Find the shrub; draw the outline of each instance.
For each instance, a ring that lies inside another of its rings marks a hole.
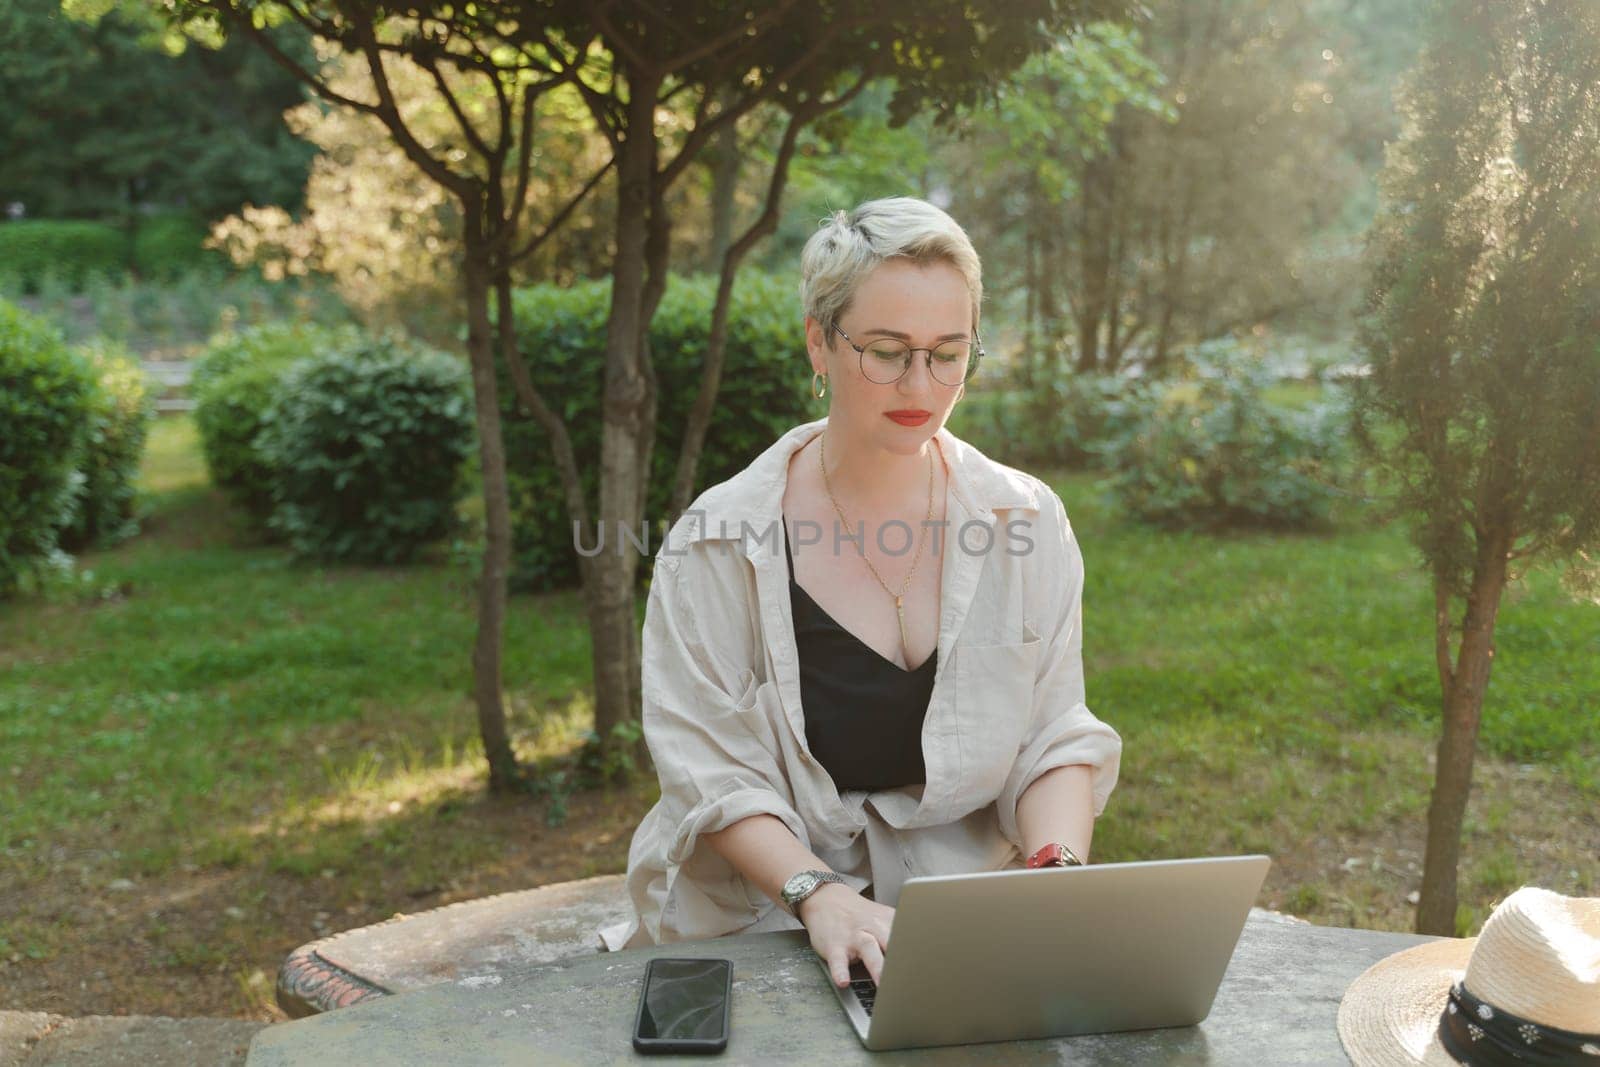
[[[61,531],[61,546],[72,550],[124,541],[140,530],[133,514],[134,483],[138,482],[139,464],[155,413],[155,404],[144,371],[127,351],[98,340],[80,348],[89,364],[96,383],[91,397],[82,460],[83,480],[72,519]]]
[[[125,351],[103,343],[94,343],[81,349],[97,385],[91,394],[81,466],[83,478],[74,515],[61,532],[61,547],[71,550],[121,541],[138,531],[133,508],[136,479],[145,441],[155,410],[143,370]]]
[[[23,220],[0,224],[0,263],[25,293],[37,293],[49,278],[76,289],[82,287],[91,275],[119,275],[127,271],[131,257],[131,245],[127,234],[117,226],[90,220]]]
[[[1114,448],[1111,489],[1131,515],[1156,525],[1212,530],[1233,527],[1304,528],[1326,523],[1344,469],[1346,421],[1338,399],[1295,412],[1274,407],[1262,397],[1271,380],[1247,359],[1231,358],[1215,346],[1203,349],[1196,363],[1203,376],[1198,384],[1178,383],[1161,388],[1145,419]]]
[[[273,507],[273,469],[258,451],[257,438],[281,377],[296,360],[352,344],[357,336],[352,329],[332,329],[303,323],[275,322],[216,337],[194,369],[189,387],[196,402],[195,418],[205,459],[213,482],[224,489],[256,520],[264,523]]]
[[[956,432],[988,454],[1014,465],[1062,467],[1077,469],[1106,466],[1111,460],[1109,454],[1143,418],[1153,399],[1152,387],[1145,380],[1108,374],[1084,374],[1063,366],[1028,388],[1002,380],[992,384],[982,381],[982,371],[954,411]]]
[[[83,476],[78,470],[95,384],[85,360],[67,347],[56,327],[5,302],[0,302],[0,596],[14,593],[23,578],[44,565],[62,566],[66,561],[58,546],[58,531],[71,521],[75,501]]]
[[[465,364],[453,357],[387,336],[337,347],[292,364],[282,377],[257,442],[261,456],[272,472],[275,506],[269,523],[301,555],[351,562],[400,562],[451,530],[462,487],[461,467],[473,444],[473,412]]]
[[[143,279],[169,281],[197,272],[211,273],[225,264],[227,260],[218,253],[204,248],[202,243],[207,235],[207,228],[200,218],[184,211],[152,215],[142,220],[134,232],[131,249],[132,266]]]
[[[755,271],[743,271],[734,289],[721,385],[697,473],[697,490],[729,478],[795,423],[822,416],[822,402],[812,399],[798,304],[789,285]],[[534,385],[566,421],[588,500],[598,499],[605,330],[610,291],[609,279],[560,288],[544,285],[517,291],[513,302],[518,342]],[[509,474],[514,546],[512,585],[520,590],[545,590],[576,582],[578,560],[562,485],[545,433],[521,407],[503,367],[499,386]],[[688,412],[697,393],[715,294],[714,277],[671,277],[649,334],[659,393],[657,431],[649,474],[645,512],[652,546],[660,541],[657,520],[665,517]],[[607,528],[606,552],[614,549],[616,531]],[[583,544],[594,545],[596,530],[583,531]]]

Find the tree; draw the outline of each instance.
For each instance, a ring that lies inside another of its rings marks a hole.
[[[1110,233],[1113,206],[1087,178],[1098,173],[1093,167],[1119,151],[1118,134],[1138,114],[1153,123],[1171,123],[1178,114],[1160,94],[1162,75],[1140,49],[1139,35],[1125,26],[1099,22],[1075,38],[1031,58],[1004,92],[994,115],[975,116],[967,125],[965,149],[950,153],[963,212],[978,220],[986,247],[1012,251],[1008,258],[1021,268],[1013,288],[1023,292],[1023,381],[1029,381],[1035,364],[1060,353],[1068,305],[1079,323],[1084,370],[1097,367],[1101,326],[1106,319],[1104,271],[1079,271],[1074,285],[1065,285],[1059,275],[1072,234],[1082,226]],[[1111,318],[1110,341],[1116,348],[1118,319]]]
[[[241,43],[216,52],[197,50],[174,57],[148,38],[148,15],[114,10],[92,25],[62,17],[59,0],[13,0],[0,6],[0,174],[0,204],[19,200],[33,216],[106,218],[148,207],[188,207],[207,220],[229,213],[245,202],[296,205],[314,147],[294,137],[283,125],[280,112],[304,99],[304,89],[256,51]]]
[[[1363,340],[1373,371],[1357,392],[1358,439],[1395,485],[1397,508],[1413,520],[1412,536],[1432,577],[1443,728],[1438,746],[1417,930],[1455,935],[1461,829],[1494,651],[1494,631],[1503,589],[1539,559],[1573,562],[1569,577],[1594,576],[1593,555],[1600,546],[1600,8],[1583,0],[1435,0],[1429,13],[1430,37],[1400,96],[1405,128],[1382,173],[1383,207],[1370,236],[1372,275]]]
[[[461,287],[462,225],[457,202],[438,183],[417,180],[417,171],[382,122],[368,115],[309,99],[284,113],[285,124],[298,136],[319,147],[304,188],[304,209],[296,214],[278,205],[249,205],[212,226],[212,239],[237,262],[254,264],[270,279],[316,273],[332,278],[340,298],[371,327],[400,326],[439,345],[454,345]],[[533,128],[541,166],[531,178],[529,196],[547,202],[601,166],[610,155],[602,138],[588,127],[586,111],[575,92],[554,92],[542,98]],[[565,282],[602,273],[608,259],[609,219],[600,200],[592,195],[568,220],[559,243],[550,242],[515,266],[517,277]],[[455,118],[440,104],[431,77],[415,65],[393,65],[388,74],[398,112],[420,144],[437,155],[460,138]],[[334,52],[319,75],[341,95],[372,98],[375,88],[362,58]],[[464,102],[487,90],[483,85],[466,84],[456,90]]]
[[[614,550],[582,558],[582,580],[593,639],[596,730],[604,740],[639,712],[639,656],[635,591],[645,486],[655,434],[656,390],[646,331],[666,284],[673,246],[669,194],[714,138],[758,106],[778,105],[788,116],[759,218],[728,246],[699,397],[687,427],[678,468],[678,497],[691,482],[721,374],[720,344],[733,273],[748,250],[774,225],[796,139],[802,129],[880,77],[896,80],[893,115],[900,122],[925,106],[946,114],[981,97],[1031,53],[1084,18],[1121,14],[1123,0],[1006,0],[830,5],[682,0],[676,3],[551,0],[475,5],[427,2],[395,11],[352,0],[175,0],[173,16],[225,37],[247,37],[326,99],[382,120],[409,159],[459,203],[463,222],[462,266],[483,475],[486,536],[474,661],[474,692],[493,788],[513,788],[523,779],[505,734],[499,662],[510,539],[495,373],[496,355],[505,362],[520,401],[549,437],[573,523],[611,535]],[[512,267],[551,238],[611,169],[615,171],[613,286],[607,338],[599,500],[586,500],[558,401],[535,390],[516,344],[511,305]],[[612,152],[604,166],[543,210],[527,234],[535,105],[541,96],[562,89],[575,91]],[[448,151],[428,151],[402,117],[391,88],[389,68],[408,63],[426,71],[461,135]],[[364,60],[373,81],[371,98],[342,94],[280,46],[268,26],[287,24]],[[458,89],[469,81],[485,85],[484,106],[468,110]]]
[[[1113,26],[1073,42],[1072,55],[1053,68],[1038,61],[1009,93],[1014,101],[1001,121],[954,157],[975,180],[955,182],[959,195],[953,209],[981,221],[976,236],[1005,266],[1027,305],[1014,310],[1040,359],[1068,360],[1081,372],[1108,372],[1137,365],[1156,375],[1187,345],[1265,323],[1288,324],[1297,318],[1334,319],[1355,284],[1356,238],[1367,219],[1348,217],[1365,184],[1354,148],[1366,146],[1350,128],[1349,107],[1367,120],[1369,97],[1388,89],[1347,43],[1346,24],[1367,0],[1300,0],[1154,0],[1148,27],[1136,38]]]

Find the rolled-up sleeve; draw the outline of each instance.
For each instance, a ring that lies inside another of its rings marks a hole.
[[[1001,832],[1020,848],[1021,844],[1016,814],[1018,800],[1035,780],[1054,768],[1084,763],[1092,768],[1093,815],[1101,815],[1118,778],[1122,741],[1118,733],[1091,712],[1086,704],[1082,652],[1082,595],[1084,568],[1080,550],[1060,496],[1041,482],[1040,535],[1037,543],[1045,591],[1040,618],[1045,620],[1044,645],[1039,655],[1029,723],[1016,760],[996,801]]]
[[[802,843],[810,844],[779,754],[769,743],[773,732],[755,721],[765,713],[757,699],[756,644],[741,591],[707,554],[721,549],[700,545],[672,562],[658,556],[648,597],[642,639],[642,715],[644,736],[660,781],[659,827],[667,870],[666,911],[685,908],[702,913],[707,904],[742,912],[761,907],[766,898],[714,850],[700,847],[701,837],[763,812],[780,818]],[[691,882],[692,892],[684,893],[683,878]],[[695,926],[710,916],[699,914]]]

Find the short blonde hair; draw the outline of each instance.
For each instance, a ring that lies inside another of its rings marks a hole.
[[[942,261],[952,264],[964,278],[970,292],[973,329],[977,329],[982,292],[981,262],[967,234],[946,212],[925,200],[909,197],[891,197],[864,202],[848,213],[840,209],[821,221],[819,229],[808,240],[802,252],[800,294],[805,314],[817,320],[830,340],[839,318],[849,309],[859,285],[869,272],[886,259],[904,256],[919,264]]]

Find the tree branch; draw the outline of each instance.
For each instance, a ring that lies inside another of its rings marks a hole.
[[[657,65],[633,47],[633,43],[623,36],[608,16],[608,9],[614,6],[611,0],[603,0],[594,10],[594,19],[603,36],[623,58],[630,65],[641,70],[651,69]]]
[[[683,69],[704,58],[714,55],[741,40],[752,35],[751,30],[758,31],[768,25],[781,20],[796,4],[797,0],[782,0],[758,16],[743,23],[705,42],[687,52],[667,60],[664,72],[669,75]],[[653,6],[646,3],[645,7],[648,11]],[[692,33],[683,35],[691,38]]]
[[[531,166],[534,104],[536,97],[530,86],[524,88],[522,110],[519,126],[517,176],[514,194],[511,202],[510,213],[503,230],[493,236],[492,245],[497,249],[510,240],[520,224],[531,176]]]
[[[254,25],[248,13],[241,13],[229,5],[215,9],[249,37],[254,43],[265,51],[272,60],[329,102],[338,104],[359,112],[376,116],[380,115],[380,106],[349,97],[334,90],[317,75],[308,71],[286,53],[263,31]]]
[[[429,152],[415,137],[402,119],[387,76],[372,28],[368,26],[357,28],[359,46],[366,58],[379,99],[379,107],[375,113],[385,122],[408,157],[437,182],[460,197],[464,205],[470,200],[475,178],[456,173]]]
[[[749,94],[708,122],[696,123],[676,155],[660,172],[664,187],[670,187],[696,157],[709,139],[726,126],[736,121],[758,104],[772,98],[779,91],[778,87],[815,62],[832,42],[832,33],[820,39],[814,46],[783,71],[770,79],[758,90]]]
[[[499,349],[517,398],[547,435],[564,489],[569,514],[582,530],[589,525],[589,516],[574,448],[564,422],[545,401],[533,384],[525,361],[517,343],[509,278],[502,271],[495,279],[497,303]]]
[[[480,155],[492,159],[503,157],[506,146],[503,137],[497,150],[492,150],[479,134],[471,121],[462,108],[455,94],[449,87],[440,70],[435,57],[430,56],[425,59],[416,59],[428,72],[466,139]],[[503,117],[505,107],[505,97],[501,96],[501,112]],[[497,83],[498,79],[491,76],[491,80]]]
[[[510,254],[506,261],[508,266],[521,260],[536,250],[555,233],[577,207],[601,181],[617,161],[614,156],[604,164],[589,180],[585,185],[546,225],[543,230],[533,237],[520,249]]]
[[[618,134],[616,118],[609,112],[608,104],[609,97],[588,85],[581,76],[575,74],[573,81],[600,130],[606,138],[615,154],[620,151],[621,143]]]

